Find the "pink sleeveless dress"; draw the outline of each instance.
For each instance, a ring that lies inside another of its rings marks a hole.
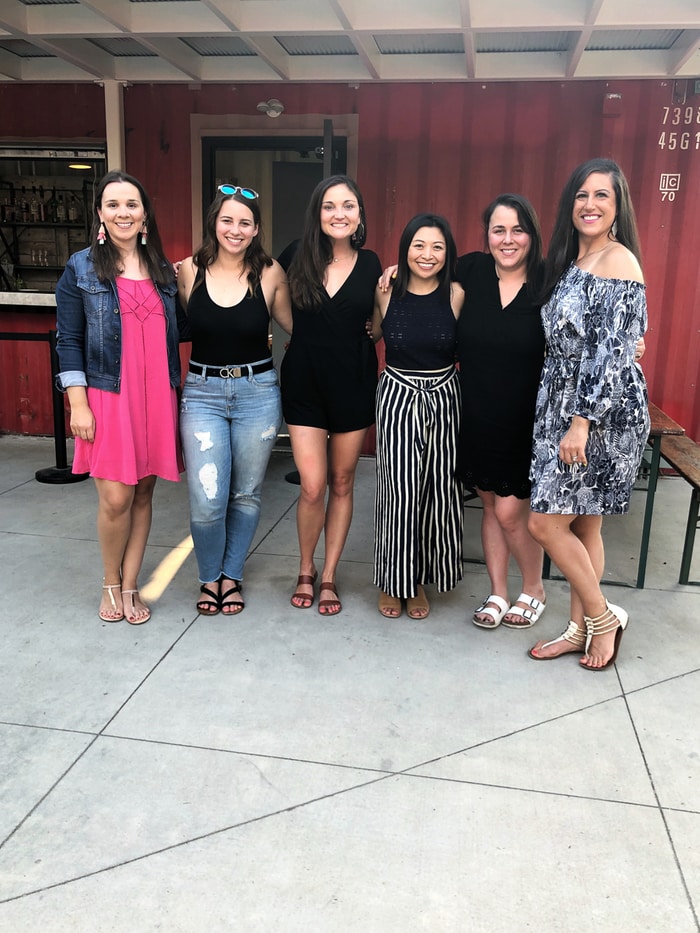
[[[170,385],[166,342],[166,322],[163,304],[151,279],[137,280],[118,277],[116,281],[120,307],[122,331],[122,352],[120,392],[116,393],[88,387],[87,396],[96,421],[95,439],[92,443],[76,438],[72,471],[76,473],[89,472],[92,477],[134,485],[142,478],[153,475],[172,481],[179,481],[179,475],[184,469],[178,434],[177,401],[175,389]]]

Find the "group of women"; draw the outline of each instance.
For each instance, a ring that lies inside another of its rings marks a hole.
[[[448,222],[437,214],[417,214],[400,237],[398,265],[382,274],[378,257],[363,247],[368,228],[361,194],[352,179],[336,175],[319,184],[310,199],[301,240],[281,258],[287,272],[262,249],[258,195],[251,189],[222,185],[208,212],[202,247],[175,272],[163,255],[150,203],[138,180],[112,172],[98,185],[91,247],[71,257],[57,289],[60,385],[68,391],[76,450],[74,468],[94,475],[98,492],[98,529],[105,573],[100,618],[139,624],[151,616],[137,590],[156,475],[176,480],[180,466],[174,390],[179,383],[177,336],[193,341],[180,407],[180,430],[187,467],[192,532],[201,583],[200,613],[241,612],[243,565],[257,526],[263,475],[284,412],[301,483],[296,516],[301,560],[291,606],[308,610],[314,603],[319,572],[314,557],[323,530],[325,547],[318,588],[318,612],[328,617],[343,609],[335,576],[352,518],[355,471],[369,426],[377,424],[374,582],[380,589],[379,610],[387,618],[428,616],[427,583],[444,593],[462,579],[462,482],[476,490],[483,504],[482,539],[491,592],[472,615],[478,627],[530,627],[547,605],[542,579],[543,547],[571,583],[571,619],[561,637],[535,645],[529,654],[539,661],[577,650],[586,669],[601,670],[614,662],[628,614],[606,602],[599,586],[603,568],[602,515],[626,512],[648,429],[646,386],[637,359],[647,317],[636,225],[626,180],[616,163],[598,158],[576,168],[562,194],[547,261],[535,212],[523,197],[503,194],[483,212],[487,251],[459,257]],[[292,337],[281,368],[282,400],[268,342],[270,314]],[[507,580],[511,554],[522,576],[522,593],[510,603]],[[386,365],[377,384],[376,356],[368,335],[385,341]],[[184,311],[176,316],[176,288]]]

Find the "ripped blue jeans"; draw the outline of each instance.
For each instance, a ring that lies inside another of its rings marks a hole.
[[[232,580],[242,580],[244,564],[259,521],[263,480],[281,423],[281,403],[277,372],[273,369],[262,373],[226,378],[187,373],[180,404],[180,430],[185,461],[190,508],[190,524],[201,584],[216,581],[223,575]]]

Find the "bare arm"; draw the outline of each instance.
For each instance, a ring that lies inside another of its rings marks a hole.
[[[70,429],[73,436],[78,437],[93,443],[95,435],[95,419],[88,403],[86,386],[70,386],[66,390],[70,406]]]
[[[196,269],[191,256],[185,259],[179,264],[179,268],[177,274],[177,283],[178,293],[183,309],[187,307],[196,276]]]
[[[382,338],[382,322],[386,312],[389,300],[389,294],[383,292],[379,284],[375,290],[374,309],[371,324],[371,331],[370,335],[375,343]]]
[[[289,289],[286,276],[282,268],[278,262],[273,260],[272,266],[266,267],[263,271],[261,283],[266,302],[272,318],[286,333],[291,335],[293,327],[293,322]]]
[[[456,282],[451,282],[451,306],[455,319],[459,319],[465,296],[464,290],[460,284]]]

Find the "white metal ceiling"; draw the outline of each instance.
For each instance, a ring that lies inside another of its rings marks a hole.
[[[281,81],[346,82],[378,81],[547,80],[607,78],[700,78],[700,0],[459,0],[0,0],[0,81],[90,81],[218,83]]]

